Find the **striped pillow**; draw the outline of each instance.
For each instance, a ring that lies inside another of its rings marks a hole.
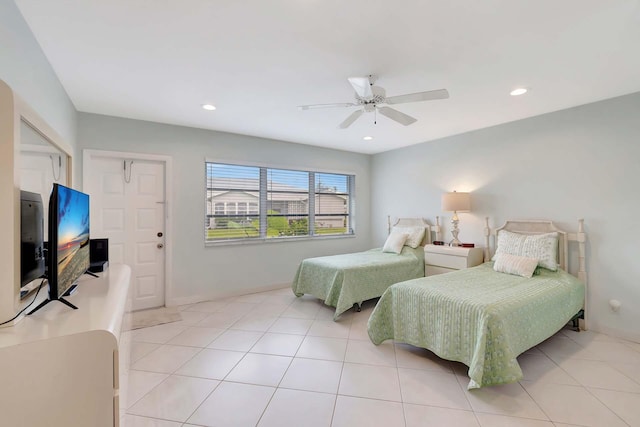
[[[558,233],[554,232],[534,235],[528,235],[501,230],[498,234],[497,241],[497,247],[495,256],[505,253],[507,254],[535,258],[538,260],[538,265],[552,271],[556,271],[558,267],[557,261],[558,245]]]
[[[496,255],[493,269],[498,272],[521,276],[527,278],[531,278],[538,264],[538,259],[534,258],[513,255],[505,253],[501,253]]]

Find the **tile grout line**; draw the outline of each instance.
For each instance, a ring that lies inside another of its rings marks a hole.
[[[328,314],[319,308],[314,313],[312,318],[288,317],[282,317],[293,303],[298,299],[291,301],[280,314],[273,316],[277,319],[269,325],[264,331],[248,331],[240,329],[231,329],[235,324],[251,314],[251,312],[244,313],[242,316],[223,328],[217,328],[223,330],[223,333],[231,331],[260,332],[259,337],[244,353],[240,359],[218,383],[202,402],[198,405],[196,409],[187,419],[188,420],[202,405],[237,366],[249,353],[254,354],[265,354],[275,356],[291,357],[287,367],[274,389],[274,390],[260,416],[258,423],[262,420],[267,410],[272,402],[276,392],[280,389],[288,389],[306,392],[324,393],[310,390],[301,390],[294,388],[282,387],[282,383],[284,378],[289,371],[295,358],[303,359],[316,360],[327,362],[329,360],[325,358],[319,358],[297,357],[298,353],[307,337],[324,338],[346,340],[346,345],[341,362],[340,373],[338,380],[338,387],[335,393],[326,393],[334,396],[334,402],[331,417],[332,424],[335,420],[337,405],[337,398],[342,396],[339,391],[343,378],[344,371],[346,364],[346,356],[350,343],[362,342],[367,340],[358,340],[352,337],[353,326],[358,318],[351,313],[348,323],[349,332],[345,338],[339,337],[316,335],[310,335],[313,325],[317,322],[330,321],[323,317]],[[267,334],[279,334],[293,336],[302,336],[301,340],[292,356],[266,353],[250,353],[259,341],[264,338]],[[132,404],[130,407],[132,407],[172,376],[179,376],[175,373],[209,347],[203,347],[183,345],[169,344],[170,340],[175,339],[175,336],[163,343],[153,343],[142,341],[134,341],[139,343],[159,345],[158,347],[147,354],[140,357],[139,360],[160,349],[164,346],[177,346],[201,349],[178,367],[172,373],[162,373],[151,371],[140,371],[160,374],[168,376]],[[311,321],[304,334],[300,334],[283,332],[274,332],[270,329],[281,319],[289,319],[304,320]],[[593,393],[591,389],[601,389],[601,387],[588,387],[575,379],[575,377],[565,370],[553,359],[544,351],[539,349],[542,356],[549,360],[570,378],[577,381],[578,385],[571,386],[584,389],[611,413],[615,414],[617,418],[625,425],[629,424],[615,411],[608,406]],[[398,379],[400,391],[400,397],[405,425],[407,421],[404,405],[405,405],[402,387],[400,383],[400,379],[398,361],[398,349],[394,344],[393,348],[395,360],[396,375]],[[512,417],[526,419],[538,419],[524,417],[501,413],[479,411],[475,411],[466,392],[465,395],[466,399],[475,417],[477,423],[480,425],[479,414],[488,414],[499,416]],[[547,418],[551,424],[556,425],[557,422],[552,420],[547,413],[533,397],[520,381],[519,386],[523,389],[527,395]],[[626,374],[613,366],[610,360],[597,360],[635,383],[639,383],[635,379],[630,377]],[[459,387],[463,388],[461,375],[457,375],[455,369],[452,369]],[[377,400],[393,402],[393,400],[379,399],[357,396],[350,396],[354,398],[366,400]],[[563,333],[562,336],[568,339],[575,344],[584,349],[584,345]],[[213,326],[183,325],[187,328],[176,335],[180,335],[190,328],[205,327],[211,327]],[[158,419],[162,418],[149,417],[142,415],[131,414],[125,410],[125,415],[147,418]],[[305,304],[304,311],[313,310],[313,304]],[[372,366],[380,366],[376,364],[353,362],[359,365]],[[615,392],[623,392],[614,388],[605,388],[602,390],[607,390]],[[252,303],[248,302],[242,304],[252,304],[258,308],[262,303]],[[209,312],[209,315],[216,313],[231,313],[223,311],[217,311],[213,312]],[[625,346],[634,352],[638,349],[629,346]],[[426,404],[421,406],[426,406],[430,407],[435,406]],[[132,366],[137,362],[131,362],[130,366]],[[588,359],[580,358],[580,360],[592,360]],[[224,350],[238,352],[237,350]],[[452,409],[454,408],[442,407],[446,409]],[[624,392],[626,393],[637,394],[632,392]],[[549,384],[559,385],[553,382]],[[569,386],[569,384],[559,384],[562,385]],[[212,342],[219,338],[215,337]],[[135,371],[140,369],[129,369]],[[193,377],[197,378],[206,379],[201,377]],[[230,304],[235,301],[229,301]],[[420,370],[424,369],[414,368]]]
[[[464,384],[461,383],[461,378],[460,380],[459,375],[456,374],[454,366],[451,365],[450,367],[454,376],[456,380],[456,381],[461,389],[463,394],[464,395],[466,400],[469,405],[470,409],[473,414],[478,426],[482,426],[482,425],[468,395],[467,390],[467,389]]]
[[[218,381],[218,383],[196,407],[186,419],[183,423],[187,423],[190,418],[194,415],[217,389],[224,381],[228,376],[238,365],[246,356],[252,347],[262,338],[258,338],[258,340],[246,351],[244,353],[243,357],[239,359],[224,377],[223,379]],[[226,331],[219,335],[221,335],[230,330],[231,326],[236,323],[235,322],[230,325],[223,330]],[[241,318],[236,321],[240,321],[244,316],[244,314]],[[265,335],[263,333],[261,337]],[[214,339],[212,342],[216,340]]]
[[[524,391],[535,404],[538,409],[544,414],[548,421],[555,423],[555,422],[549,414],[544,409],[540,404],[529,392],[521,383],[519,380],[517,383]]]
[[[257,421],[255,425],[258,426],[264,415],[269,407],[283,380],[289,370],[294,359],[306,337],[306,333],[302,341],[301,341],[288,364],[287,368],[278,382],[270,398]],[[249,349],[245,355],[249,353],[252,348],[265,336],[268,330],[263,333],[261,338]],[[278,314],[278,319],[282,318],[281,315],[287,310],[285,309],[279,316]],[[269,328],[274,325],[272,324]],[[290,304],[288,307],[292,306]],[[313,320],[315,321],[315,316]]]
[[[179,369],[185,364],[192,359],[204,349],[202,349],[194,354],[191,358],[186,361],[172,372],[170,373],[164,372],[146,371],[138,369],[132,369],[131,365],[130,363],[129,371],[133,370],[153,373],[167,375],[163,380],[143,395],[134,403],[126,408],[125,414],[129,414],[127,411],[134,406],[155,389],[161,384],[165,382],[169,378]],[[150,352],[148,355],[155,352],[160,350],[164,345],[170,345],[166,343],[178,335],[185,331],[183,331],[168,339],[168,341],[162,344],[156,349]],[[185,347],[184,345],[179,347]],[[193,348],[192,346],[187,348]],[[172,419],[167,421],[173,421]],[[134,413],[130,415],[135,415]]]
[[[592,396],[606,408],[613,414],[621,421],[626,425],[629,426],[629,425],[618,413],[618,412],[611,408],[596,395],[591,391],[589,387],[585,386],[583,386],[583,387],[587,393],[588,393]],[[621,391],[617,391],[615,392],[619,392]]]
[[[398,364],[395,340],[391,340],[391,346],[393,349],[395,364],[396,375],[398,379],[398,383],[400,396],[400,401],[403,420],[405,427],[407,424],[405,405],[402,383],[400,377],[399,367]],[[368,325],[367,328],[368,331]]]
[[[335,395],[334,396],[334,403],[331,417],[331,421],[330,426],[333,426],[334,419],[335,417],[335,413],[337,406],[337,400],[339,396],[339,393],[340,385],[342,381],[342,377],[344,370],[345,363],[343,358],[342,363],[341,370]],[[346,348],[345,351],[346,353]]]
[[[273,400],[274,397],[280,388],[280,385],[286,374],[289,370],[297,352],[302,343],[302,340],[301,342],[298,346],[298,349],[296,349],[296,353],[291,358],[287,367],[282,376],[275,387],[274,391],[262,412],[257,422],[256,421],[256,426],[258,426],[264,415],[269,407],[269,406]]]

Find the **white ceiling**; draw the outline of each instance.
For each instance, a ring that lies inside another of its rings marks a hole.
[[[210,129],[366,153],[376,153],[612,97],[640,91],[640,5],[638,0],[394,0],[15,0],[77,109],[81,111]],[[346,77],[378,74],[378,85],[385,88],[388,96],[444,88],[449,89],[450,99],[394,106],[399,110],[419,119],[407,128],[381,116],[374,126],[373,113],[365,114],[346,131],[336,128],[355,108],[299,111],[296,105],[353,101],[353,91]],[[509,91],[519,86],[531,88],[527,95],[511,98]],[[209,113],[199,106],[212,102],[218,109]],[[363,141],[365,134],[375,137],[373,141]]]

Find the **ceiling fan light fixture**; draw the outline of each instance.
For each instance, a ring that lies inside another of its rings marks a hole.
[[[517,96],[522,95],[528,92],[528,89],[524,88],[517,88],[513,90],[510,93],[511,96]]]
[[[203,104],[202,107],[204,110],[211,111],[216,110],[216,107],[214,105],[210,104]]]
[[[364,135],[363,140],[368,141],[370,141],[374,139],[372,136],[365,136]]]

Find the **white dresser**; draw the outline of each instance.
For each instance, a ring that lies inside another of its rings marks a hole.
[[[453,247],[441,245],[433,245],[431,244],[424,247],[425,257],[425,276],[428,276],[445,273],[462,269],[476,266],[482,263],[484,258],[483,249],[478,247],[473,248]]]
[[[118,427],[120,417],[120,399],[124,402],[125,382],[120,382],[120,374],[126,373],[129,354],[127,339],[121,339],[122,320],[129,308],[129,288],[131,269],[125,265],[114,265],[95,278],[85,275],[79,281],[77,290],[65,299],[79,308],[74,310],[59,302],[53,301],[32,315],[24,318],[14,326],[0,329],[0,426],[31,427],[37,426],[58,427],[86,426],[97,427]]]

